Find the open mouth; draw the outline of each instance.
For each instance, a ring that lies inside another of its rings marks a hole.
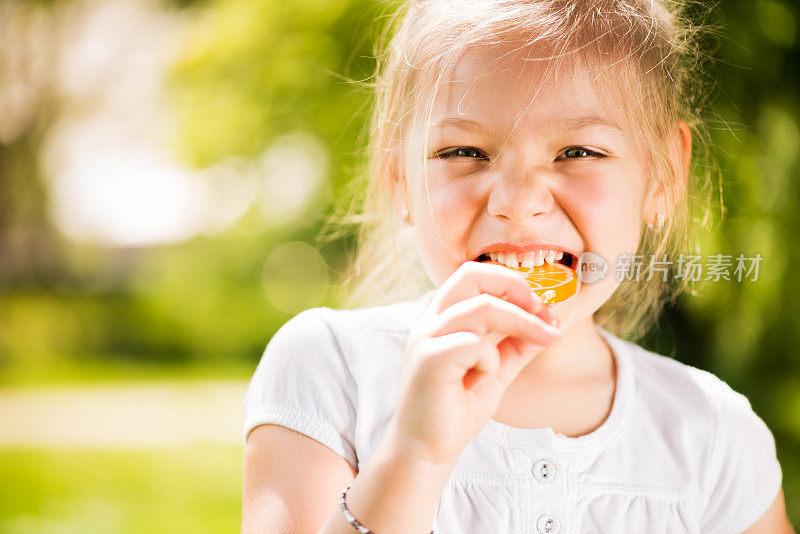
[[[483,262],[494,261],[508,266],[515,267],[531,268],[538,265],[542,265],[546,263],[553,264],[558,263],[566,266],[574,270],[577,268],[577,258],[570,253],[562,251],[550,251],[550,255],[544,251],[537,251],[537,253],[527,253],[523,255],[516,253],[488,253],[482,254],[474,261]]]

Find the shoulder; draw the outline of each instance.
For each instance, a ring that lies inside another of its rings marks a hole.
[[[409,331],[422,313],[433,292],[428,292],[415,299],[380,305],[355,308],[333,308],[323,307],[308,309],[294,317],[282,327],[278,335],[290,335],[297,338],[310,337],[317,339],[321,338],[334,341],[343,352],[350,354],[364,351],[375,352],[376,346],[388,342],[393,346],[405,340]]]
[[[355,326],[377,331],[397,332],[408,331],[415,320],[420,316],[434,292],[430,291],[414,299],[379,305],[354,308],[342,308],[316,307],[305,310],[290,319],[284,326],[290,329],[305,326],[325,324],[330,328],[337,329],[344,329]]]
[[[281,326],[268,343],[247,388],[243,401],[245,420],[243,436],[245,442],[250,431],[257,426],[267,424],[284,426],[306,435],[329,447],[353,465],[357,465],[354,440],[357,399],[357,387],[350,363],[351,359],[338,340],[338,336],[329,324],[330,310],[326,308],[311,308],[298,313]]]
[[[286,383],[293,382],[302,383],[352,380],[354,358],[351,349],[344,340],[335,310],[324,307],[316,307],[304,310],[290,318],[270,337],[257,366],[252,382],[259,384],[278,382],[282,380]],[[281,389],[286,385],[275,383],[271,387]]]
[[[432,290],[414,299],[387,304],[347,309],[334,309],[326,308],[328,320],[337,328],[342,330],[357,329],[364,331],[391,333],[407,333],[422,313],[433,294]]]
[[[634,391],[633,412],[637,428],[646,435],[669,445],[664,454],[673,455],[676,462],[693,465],[699,469],[709,464],[715,451],[725,447],[728,441],[739,439],[725,421],[734,418],[742,423],[741,428],[754,428],[763,423],[753,411],[747,398],[711,372],[681,362],[671,357],[648,350],[632,342],[614,337],[615,348],[625,354]]]
[[[265,354],[268,361],[287,359],[321,360],[334,357],[345,361],[349,367],[358,368],[359,354],[366,352],[371,354],[387,352],[381,350],[386,345],[391,348],[403,343],[409,330],[421,313],[430,292],[417,299],[377,306],[346,309],[319,307],[307,309],[294,316],[281,326],[269,341]]]
[[[637,410],[640,410],[640,421],[658,427],[658,435],[672,443],[672,449],[677,452],[682,451],[682,456],[698,460],[704,471],[713,478],[719,477],[722,472],[731,468],[735,457],[749,457],[772,475],[778,473],[774,439],[768,427],[754,410],[748,398],[712,373],[645,349],[629,341],[620,341],[629,354],[635,382]]]
[[[337,340],[331,327],[329,308],[318,307],[304,310],[292,317],[280,327],[270,339],[265,352],[268,354],[289,352],[307,354],[312,353],[323,346],[330,346]]]
[[[630,341],[620,340],[621,344],[627,348],[637,387],[637,400],[648,400],[670,409],[682,412],[687,416],[691,413],[697,414],[707,422],[718,417],[722,406],[747,400],[744,396],[734,390],[724,381],[710,372],[679,361],[671,357],[648,350]]]
[[[643,387],[643,393],[649,396],[652,402],[667,408],[687,422],[703,428],[703,434],[711,433],[709,444],[715,449],[730,448],[726,442],[743,438],[756,431],[762,436],[771,435],[765,424],[756,413],[747,397],[734,389],[726,382],[711,372],[680,362],[670,357],[651,352],[640,347],[635,363],[637,380]]]
[[[323,341],[338,341],[356,331],[363,335],[372,332],[400,332],[408,330],[408,321],[404,320],[409,316],[410,302],[401,302],[395,304],[349,309],[341,309],[326,307],[318,307],[306,309],[292,317],[282,325],[270,340],[270,344],[287,342],[305,344]]]
[[[747,397],[713,374],[626,342],[630,351],[636,379],[636,401],[640,416],[638,422],[667,445],[661,458],[672,456],[674,461],[671,467],[687,480],[696,476],[702,531],[713,533],[741,532],[763,515],[780,490],[783,473],[777,457],[774,437],[763,419],[756,413]]]

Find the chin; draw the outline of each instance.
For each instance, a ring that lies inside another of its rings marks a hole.
[[[582,286],[575,295],[564,301],[557,303],[545,305],[550,314],[558,319],[560,323],[560,327],[564,332],[573,326],[588,320],[592,320],[593,313],[603,304],[600,301],[597,306],[589,305],[586,299],[587,295]]]

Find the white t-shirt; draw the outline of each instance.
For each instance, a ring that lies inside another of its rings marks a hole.
[[[617,385],[610,415],[600,427],[589,434],[574,438],[554,433],[551,428],[516,428],[491,420],[465,447],[444,488],[432,527],[437,534],[488,533],[675,533],[732,534],[747,529],[765,512],[778,493],[783,478],[771,432],[751,407],[748,400],[712,374],[649,351],[597,327],[611,348],[617,363]],[[380,442],[395,407],[408,332],[433,297],[433,289],[417,299],[385,306],[347,310],[316,308],[303,311],[287,322],[271,339],[252,378],[244,400],[245,420],[244,439],[255,426],[270,422],[296,430],[331,448],[357,470]]]

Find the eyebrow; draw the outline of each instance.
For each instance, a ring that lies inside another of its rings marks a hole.
[[[553,121],[545,125],[543,129],[544,133],[552,135],[591,126],[601,126],[617,130],[621,132],[622,128],[618,125],[598,116],[582,116],[566,119],[562,119]],[[438,129],[442,129],[450,127],[499,137],[499,135],[479,122],[458,117],[449,117],[441,119],[432,127]]]

